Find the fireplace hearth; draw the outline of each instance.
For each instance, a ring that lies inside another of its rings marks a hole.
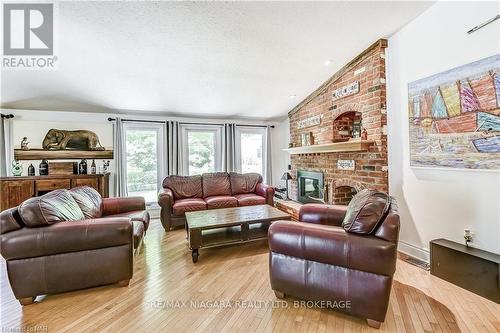
[[[297,173],[298,195],[298,201],[302,203],[319,203],[323,201],[324,195],[323,191],[324,185],[324,177],[322,172],[316,172],[299,170]]]

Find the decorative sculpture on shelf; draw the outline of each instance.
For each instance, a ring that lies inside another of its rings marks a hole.
[[[94,132],[86,130],[77,130],[73,131],[54,129],[50,129],[44,139],[42,145],[43,149],[52,150],[64,150],[69,149],[93,151],[100,151],[106,149],[101,144],[98,137]]]
[[[17,177],[21,176],[23,171],[23,167],[18,160],[13,160],[12,165],[12,172],[15,177]]]
[[[24,150],[29,150],[28,144],[30,143],[27,138],[28,137],[23,137],[22,141],[21,142],[21,149]]]

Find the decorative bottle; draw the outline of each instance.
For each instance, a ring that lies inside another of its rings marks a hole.
[[[33,165],[34,164],[30,164],[28,168],[28,176],[35,176],[35,169]]]
[[[47,160],[43,159],[39,166],[39,175],[41,176],[50,174],[49,173],[49,166]]]
[[[93,174],[96,174],[96,167],[95,160],[92,160],[91,169],[90,168],[91,172],[89,173]]]
[[[87,174],[87,163],[85,159],[82,159],[79,165],[79,174]]]

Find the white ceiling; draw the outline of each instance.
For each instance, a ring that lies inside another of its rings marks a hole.
[[[165,113],[186,116],[268,119],[283,116],[292,108],[351,59],[379,38],[388,37],[430,6],[431,2],[59,2],[56,30],[56,53],[58,57],[58,69],[47,71],[2,71],[2,108],[87,111],[104,111],[115,110],[150,113]],[[331,59],[331,65],[325,66],[326,59]]]

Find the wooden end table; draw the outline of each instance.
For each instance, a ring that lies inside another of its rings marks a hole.
[[[195,264],[198,260],[200,248],[207,248],[255,241],[267,238],[267,232],[271,223],[278,220],[290,220],[292,216],[269,205],[258,205],[254,206],[249,206],[208,210],[190,212],[186,212],[186,216],[189,247],[192,251],[192,259]]]

